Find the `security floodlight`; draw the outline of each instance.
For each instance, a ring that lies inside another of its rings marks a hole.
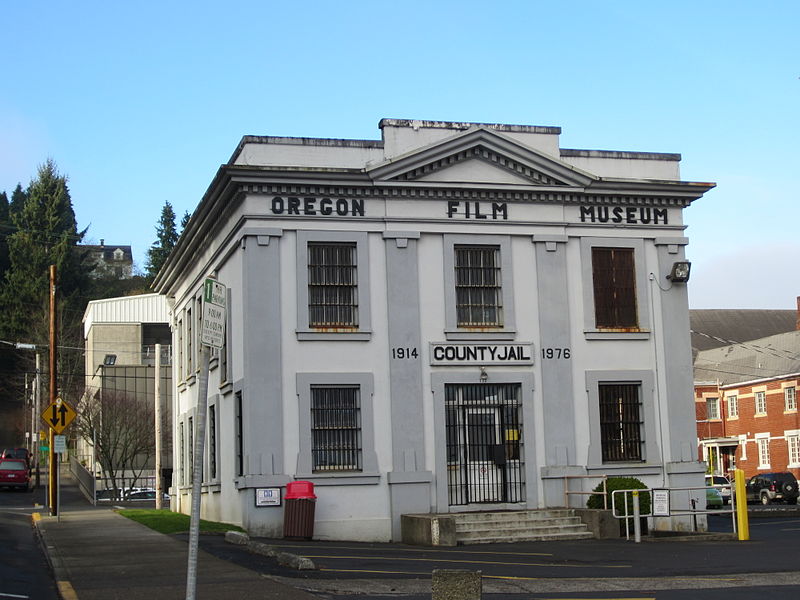
[[[673,263],[671,271],[666,277],[666,279],[674,283],[684,283],[688,281],[690,276],[691,264],[689,261],[678,261]]]

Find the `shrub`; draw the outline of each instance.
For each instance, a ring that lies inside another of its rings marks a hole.
[[[646,485],[638,479],[633,477],[609,477],[606,482],[606,489],[608,493],[608,506],[611,510],[612,496],[612,492],[616,490],[648,489]],[[587,508],[594,509],[602,509],[604,505],[603,495],[598,493],[590,496],[587,502]],[[650,509],[650,492],[639,494],[640,513],[645,514],[649,513]],[[633,505],[632,494],[627,494],[628,515],[633,515]],[[626,514],[623,506],[617,506],[617,514],[620,515]],[[602,492],[603,486],[602,482],[594,488],[593,492]],[[617,494],[617,500],[621,501],[621,494]]]

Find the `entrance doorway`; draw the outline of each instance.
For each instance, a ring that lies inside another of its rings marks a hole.
[[[450,505],[463,505],[475,503],[497,503],[520,502],[524,500],[523,464],[521,455],[522,429],[519,384],[445,384],[446,435],[448,468],[448,501]]]

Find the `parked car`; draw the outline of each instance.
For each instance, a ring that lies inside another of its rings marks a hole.
[[[707,486],[711,486],[718,490],[722,498],[723,503],[727,504],[730,502],[731,494],[731,482],[727,477],[719,475],[706,475],[705,480]]]
[[[156,500],[156,489],[145,488],[130,493],[126,496],[126,500],[131,501]],[[165,501],[169,501],[169,494],[163,493],[162,499]]]
[[[767,473],[755,475],[749,479],[746,485],[746,494],[748,502],[760,502],[765,505],[775,502],[784,502],[788,504],[797,504],[798,494],[798,482],[792,473],[786,472],[778,472],[776,473]]]
[[[706,508],[711,509],[722,508],[724,504],[723,498],[719,490],[715,487],[707,486],[706,489]]]
[[[12,458],[0,458],[0,486],[27,491],[31,489],[31,484],[30,473],[27,463],[24,459]]]
[[[18,448],[7,448],[3,450],[2,454],[0,454],[0,458],[11,458],[20,459],[24,460],[29,470],[30,469],[31,459],[31,455],[27,448],[22,447]]]

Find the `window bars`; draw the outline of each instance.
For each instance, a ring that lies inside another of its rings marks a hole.
[[[355,243],[308,243],[308,285],[309,327],[324,328],[335,328],[339,327],[358,328],[357,247]]]
[[[638,384],[601,384],[599,388],[600,420],[602,455],[602,462],[642,461],[642,434],[641,405]]]
[[[457,327],[503,327],[503,320],[500,250],[497,246],[455,246],[454,251],[456,306]]]
[[[359,387],[335,387],[311,386],[311,395],[312,471],[362,471],[362,449],[360,393]]]

